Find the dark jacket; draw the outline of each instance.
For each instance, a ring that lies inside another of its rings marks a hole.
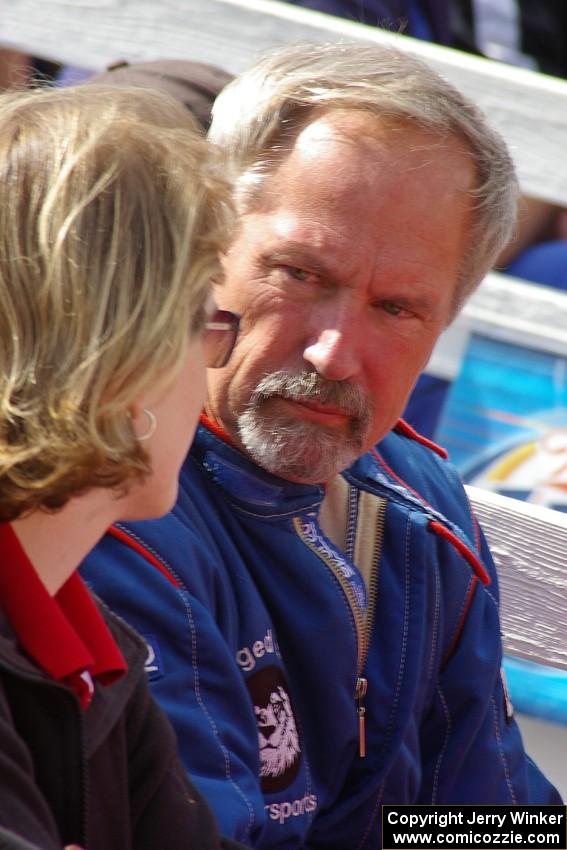
[[[500,56],[511,63],[527,66],[545,73],[563,77],[567,77],[567,51],[565,46],[567,37],[567,4],[562,0],[515,0],[516,15],[510,20],[509,26],[515,26],[516,32],[508,35],[516,43],[517,56]],[[479,12],[476,0],[451,0],[451,46],[471,52],[482,52],[482,45],[479,44],[476,30]],[[494,40],[497,44],[500,33],[494,32]]]
[[[290,4],[318,10],[363,23],[412,36],[417,36],[469,52],[483,54],[483,45],[479,43],[477,30],[480,5],[476,0],[286,0]],[[567,5],[564,0],[514,0],[513,5],[504,4],[503,17],[505,21],[506,38],[515,43],[515,50],[505,49],[497,43],[502,34],[497,23],[493,34],[496,51],[487,55],[549,74],[567,77]],[[416,17],[418,9],[428,32],[424,32]],[[494,14],[498,17],[498,0],[494,0]]]
[[[0,827],[0,850],[41,850],[37,846],[31,844],[14,833],[10,830],[6,830]]]
[[[448,44],[451,39],[449,24],[449,8],[451,0],[399,0],[285,0],[291,4],[321,11],[361,23],[412,36],[423,37],[416,19],[415,13],[417,8],[426,24],[428,31],[427,38],[441,44]]]
[[[95,686],[94,699],[86,712],[82,712],[73,691],[51,679],[20,651],[10,625],[0,611],[0,826],[13,831],[45,850],[60,850],[63,845],[75,843],[92,850],[177,850],[220,848],[221,842],[209,808],[177,762],[175,737],[168,721],[148,693],[143,667],[147,651],[141,639],[128,627],[105,610],[103,614],[128,664],[128,674],[110,687]]]

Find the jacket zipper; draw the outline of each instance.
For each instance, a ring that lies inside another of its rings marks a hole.
[[[339,583],[348,602],[354,620],[357,637],[357,676],[354,696],[356,703],[358,722],[359,756],[364,759],[366,752],[366,713],[365,698],[368,687],[368,679],[361,675],[366,664],[375,616],[378,584],[378,569],[382,547],[385,519],[386,499],[380,498],[379,506],[376,518],[376,541],[367,596],[367,607],[365,617],[361,612],[351,587],[329,555],[308,537],[303,528],[303,521],[301,517],[294,517],[293,522],[296,532],[304,544],[326,564]],[[351,485],[349,490],[355,489]]]

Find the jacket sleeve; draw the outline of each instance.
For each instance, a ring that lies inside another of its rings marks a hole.
[[[37,845],[33,845],[10,830],[0,827],[0,850],[42,850]]]
[[[502,671],[502,648],[500,631],[498,585],[495,567],[484,537],[480,531],[479,538],[481,559],[490,577],[490,584],[484,586],[479,580],[470,585],[470,599],[461,603],[449,598],[452,591],[448,576],[462,565],[455,563],[456,554],[440,543],[440,568],[446,580],[444,605],[451,646],[447,656],[441,659],[432,702],[421,730],[423,764],[420,803],[550,804],[561,804],[561,797],[525,752]]]
[[[35,844],[43,850],[61,850],[62,845],[55,822],[45,799],[34,780],[34,769],[32,759],[25,743],[18,734],[3,690],[0,690],[0,826]],[[8,832],[6,836],[0,834],[0,846],[12,847],[28,847],[25,842],[20,845],[8,841]]]
[[[128,761],[130,780],[130,805],[132,825],[132,846],[138,849],[158,847],[168,850],[186,850],[194,847],[200,850],[243,849],[242,845],[226,840],[222,844],[214,817],[205,799],[188,778],[178,758],[175,734],[167,718],[150,695],[146,681],[142,678],[131,700],[126,719],[127,729],[126,736],[129,746]]]
[[[170,719],[176,732],[180,756],[187,771],[214,811],[223,834],[250,847],[262,848],[262,828],[266,818],[259,780],[259,761],[256,728],[248,694],[231,650],[232,610],[215,581],[211,555],[191,529],[174,528],[176,552],[182,552],[183,563],[172,566],[164,561],[159,569],[134,549],[107,535],[81,569],[83,576],[108,605],[136,629],[149,646],[146,670],[153,693]],[[186,563],[186,580],[192,582],[191,593],[181,576]],[[162,519],[159,533],[168,535]]]
[[[432,668],[436,672],[430,683],[431,695],[420,726],[421,768],[419,803],[542,804],[561,803],[560,796],[525,752],[502,674],[502,649],[497,572],[489,547],[472,511],[459,474],[453,465],[425,447],[407,448],[409,442],[397,436],[395,460],[403,478],[410,481],[429,503],[445,516],[447,526],[465,545],[490,580],[486,585],[479,579],[481,572],[475,569],[459,549],[438,536],[430,553],[429,568],[435,572],[440,589],[438,657]],[[429,535],[428,549],[435,535]]]

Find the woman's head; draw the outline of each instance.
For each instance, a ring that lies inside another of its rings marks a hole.
[[[72,497],[98,486],[123,490],[150,472],[146,444],[137,440],[132,415],[141,400],[172,384],[186,364],[188,342],[197,338],[205,317],[210,278],[218,273],[217,257],[227,235],[230,212],[225,184],[213,172],[209,152],[187,110],[160,92],[92,85],[73,89],[6,95],[0,98],[0,520],[9,520],[37,507],[58,508]]]

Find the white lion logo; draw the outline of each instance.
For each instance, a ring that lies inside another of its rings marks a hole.
[[[282,775],[294,762],[300,752],[299,739],[289,697],[282,686],[278,686],[276,691],[272,691],[267,706],[255,706],[255,713],[257,717],[259,738],[261,766],[260,775],[264,777],[277,777]]]

